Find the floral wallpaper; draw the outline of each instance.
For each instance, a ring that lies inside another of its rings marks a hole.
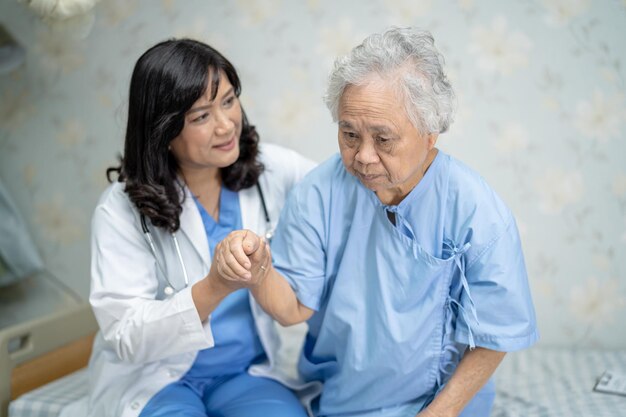
[[[0,176],[21,209],[50,272],[86,298],[89,285],[89,222],[95,203],[106,184],[104,169],[115,161],[123,142],[128,83],[135,60],[148,47],[164,38],[188,36],[205,41],[220,49],[238,68],[243,82],[242,103],[264,140],[289,146],[320,162],[337,151],[335,129],[321,99],[332,59],[360,42],[364,36],[392,25],[413,25],[430,29],[446,59],[448,72],[458,96],[458,114],[450,131],[439,138],[440,147],[479,171],[513,209],[521,230],[543,345],[626,349],[626,265],[626,2],[622,0],[371,0],[365,1],[289,0],[104,0],[98,3],[88,24],[52,28],[15,0],[0,2],[0,21],[26,49],[27,61],[16,71],[0,76]]]

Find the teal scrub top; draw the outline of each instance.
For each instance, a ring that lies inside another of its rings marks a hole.
[[[345,170],[339,155],[334,156],[310,173],[292,192],[282,213],[272,244],[274,264],[294,289],[300,302],[316,312],[309,321],[309,330],[298,369],[304,379],[324,381],[324,387],[315,409],[316,415],[349,414],[412,403],[424,408],[446,383],[467,348],[478,346],[501,351],[513,351],[531,346],[539,338],[518,231],[512,213],[479,175],[455,159],[440,151],[419,184],[396,206],[384,206],[376,195]],[[394,213],[395,224],[391,222],[388,212]]]
[[[214,347],[202,350],[198,354],[190,370],[185,375],[184,379],[204,379],[243,372],[252,364],[264,359],[265,354],[257,332],[249,301],[249,293],[247,289],[240,289],[227,296],[211,314],[211,328],[215,343]],[[216,246],[222,240],[232,231],[242,229],[241,213],[238,193],[230,190],[223,186],[220,193],[220,202],[219,221],[217,222],[210,216],[199,202],[195,200],[203,222],[211,253],[213,253]]]

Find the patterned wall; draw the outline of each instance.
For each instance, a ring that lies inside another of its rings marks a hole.
[[[516,213],[520,226],[544,345],[626,348],[626,265],[626,112],[626,0],[522,0],[518,1],[440,0],[380,0],[360,1],[302,0],[186,0],[102,0],[96,8],[92,27],[54,32],[15,0],[0,2],[0,20],[27,49],[27,62],[15,73],[0,76],[0,176],[20,206],[51,272],[86,297],[89,283],[89,220],[96,201],[106,183],[103,172],[121,150],[128,82],[135,60],[147,47],[169,36],[188,36],[205,40],[224,52],[241,72],[244,89],[242,102],[265,140],[287,145],[320,162],[336,150],[335,129],[320,99],[333,57],[358,43],[366,35],[392,25],[415,25],[430,29],[447,60],[449,75],[458,93],[459,111],[451,131],[440,138],[441,147],[481,172]]]

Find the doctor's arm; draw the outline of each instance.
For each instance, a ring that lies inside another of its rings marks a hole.
[[[313,315],[314,311],[300,303],[294,291],[286,280],[272,265],[269,245],[261,238],[251,231],[244,230],[231,232],[216,248],[214,265],[225,280],[232,282],[245,283],[263,310],[284,326],[294,325],[306,321]]]
[[[157,263],[146,242],[133,211],[126,208],[126,200],[101,203],[95,210],[92,225],[92,265],[90,301],[101,330],[103,339],[121,361],[132,363],[145,363],[188,352],[212,347],[214,343],[209,322],[206,318],[232,288],[222,281],[213,278],[214,271],[192,287],[182,289],[169,298],[158,299]]]
[[[215,309],[216,309],[223,299],[231,293],[234,290],[224,282],[216,273],[212,267],[210,273],[203,279],[194,284],[191,289],[192,298],[200,319],[203,323]]]
[[[506,353],[484,348],[478,347],[472,350],[467,350],[455,371],[448,382],[442,390],[427,407],[418,414],[417,417],[455,417],[459,415],[474,396],[487,382],[502,360]]]

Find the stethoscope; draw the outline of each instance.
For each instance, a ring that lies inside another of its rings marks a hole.
[[[141,226],[152,253],[155,258],[157,265],[167,282],[167,285],[164,289],[164,294],[169,297],[173,295],[176,291],[160,262],[156,251],[156,247],[151,233],[147,225],[145,215],[141,214],[140,218]],[[267,241],[271,241],[274,233],[263,192],[258,182],[256,186],[259,194],[266,224],[266,232],[264,236]],[[189,279],[186,267],[175,232],[172,232],[171,235],[175,248],[178,259],[183,275],[185,284],[183,288],[187,288],[189,285]]]

